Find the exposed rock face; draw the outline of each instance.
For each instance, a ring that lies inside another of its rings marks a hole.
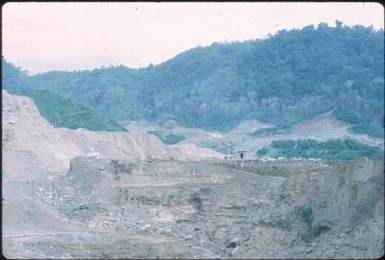
[[[3,99],[2,118],[3,132],[2,141],[3,149],[3,153],[6,157],[4,165],[5,173],[15,176],[36,175],[37,170],[30,174],[30,171],[26,170],[26,165],[19,165],[19,158],[25,158],[23,161],[31,162],[30,167],[40,167],[49,172],[65,172],[68,170],[70,159],[76,156],[93,155],[98,155],[102,157],[121,159],[154,158],[196,159],[209,157],[222,158],[221,154],[209,149],[201,148],[194,145],[182,146],[183,145],[169,146],[162,143],[156,136],[143,134],[133,134],[122,132],[94,132],[82,129],[74,130],[63,128],[54,128],[45,119],[41,117],[31,98],[10,95],[4,90],[2,91]]]

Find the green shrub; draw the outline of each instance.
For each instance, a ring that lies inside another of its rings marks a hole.
[[[272,135],[276,134],[278,132],[278,128],[274,127],[267,127],[265,128],[260,128],[256,130],[252,133],[253,136],[260,137]]]
[[[162,132],[156,131],[148,131],[148,133],[156,135],[162,142],[168,145],[176,144],[184,140],[185,140],[185,137],[183,135],[171,134],[164,135]]]
[[[205,140],[199,145],[202,147],[204,147],[209,148],[221,153],[226,154],[233,154],[234,152],[234,145],[229,143],[223,143],[212,140]]]

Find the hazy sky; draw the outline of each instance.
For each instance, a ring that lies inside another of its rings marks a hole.
[[[361,24],[365,26],[373,25],[375,29],[384,28],[384,9],[379,3],[227,3],[175,3],[8,3],[3,6],[2,28],[3,32],[3,55],[5,59],[33,73],[51,70],[66,70],[91,69],[96,67],[123,64],[131,68],[144,67],[151,63],[157,64],[167,60],[179,53],[197,46],[207,46],[214,42],[218,42],[253,39],[266,37],[268,33],[272,34],[282,29],[301,28],[310,24],[317,25],[322,21],[334,26],[336,18],[347,25]]]

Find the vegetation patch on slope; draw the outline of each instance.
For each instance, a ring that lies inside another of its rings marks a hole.
[[[5,88],[10,94],[15,95],[26,96],[32,98],[40,113],[46,120],[52,124],[56,124],[57,127],[64,127],[73,129],[82,128],[94,131],[128,131],[113,120],[108,119],[98,112],[86,106],[75,104],[69,99],[46,90],[36,90],[25,88],[11,87],[13,88]]]
[[[372,147],[362,144],[350,139],[339,139],[329,140],[325,142],[320,142],[310,139],[304,140],[280,140],[274,141],[269,145],[257,151],[256,156],[259,157],[269,157],[274,158],[283,157],[291,159],[296,158],[301,158],[305,159],[312,158],[316,158],[328,160],[350,160],[363,157],[366,157],[370,159],[380,159],[384,158],[384,150],[377,147]]]
[[[153,134],[159,138],[162,142],[168,145],[176,144],[186,139],[185,138],[183,135],[173,134],[163,134],[162,132],[158,131],[148,131],[149,134]]]
[[[209,148],[221,153],[226,154],[234,154],[234,145],[230,143],[225,143],[217,141],[211,140],[205,140],[199,145],[202,147]]]

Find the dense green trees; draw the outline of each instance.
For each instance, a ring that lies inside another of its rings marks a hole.
[[[384,93],[384,31],[375,31],[370,27],[357,26],[348,27],[338,23],[336,28],[321,23],[318,27],[308,26],[300,30],[283,30],[266,39],[226,44],[214,44],[205,48],[196,48],[185,52],[162,64],[141,69],[130,69],[122,66],[76,72],[53,72],[43,73],[29,78],[28,85],[38,89],[48,89],[70,98],[76,103],[88,105],[110,116],[116,120],[145,119],[153,121],[163,121],[174,117],[181,125],[221,131],[228,131],[243,120],[254,118],[277,125],[289,125],[324,111],[333,110],[336,117],[353,125],[352,131],[379,137],[383,137]],[[3,81],[12,81],[8,75],[3,75]]]

